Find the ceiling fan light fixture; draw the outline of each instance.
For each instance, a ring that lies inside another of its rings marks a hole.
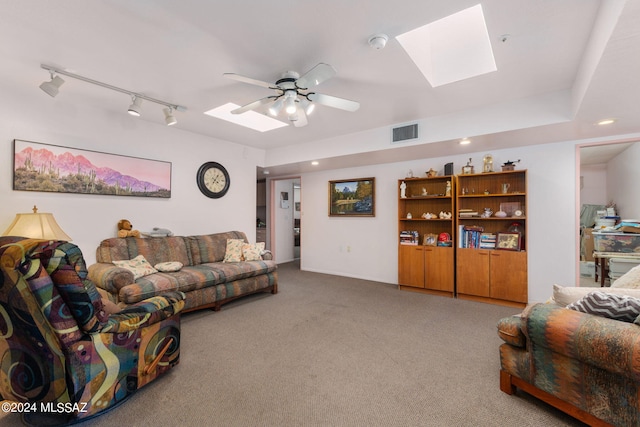
[[[132,96],[132,103],[128,108],[128,112],[129,114],[137,117],[141,116],[140,108],[141,108],[142,99],[136,96]]]
[[[300,104],[303,109],[307,115],[310,115],[315,109],[315,104],[310,101],[309,101],[307,97],[303,97],[300,102]]]
[[[283,107],[283,98],[278,98],[268,109],[269,114],[274,117],[278,116]]]
[[[297,109],[296,102],[295,98],[290,96],[289,98],[288,96],[285,102],[286,105],[285,110],[287,114],[291,115],[296,113]]]

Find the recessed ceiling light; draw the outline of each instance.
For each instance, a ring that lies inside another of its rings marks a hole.
[[[597,124],[602,126],[603,125],[608,125],[613,123],[617,120],[613,119],[605,119],[598,122],[597,123]]]
[[[481,4],[474,6],[395,37],[433,87],[439,86],[484,74],[497,70],[489,36]]]
[[[251,110],[241,114],[232,114],[231,111],[241,106],[232,103],[228,103],[205,112],[204,114],[214,117],[236,124],[261,132],[273,130],[281,127],[288,126],[288,124]]]
[[[313,161],[312,160],[311,165],[315,166],[319,165],[319,162],[317,161]]]
[[[464,138],[458,142],[460,143],[458,144],[463,145],[467,145],[471,143],[471,140],[468,138]]]

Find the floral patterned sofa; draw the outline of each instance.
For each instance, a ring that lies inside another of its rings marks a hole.
[[[170,292],[144,300],[121,311],[111,313],[93,284],[88,279],[83,256],[77,246],[67,242],[27,239],[19,237],[0,237],[0,397],[17,405],[29,425],[48,425],[72,423],[97,415],[123,401],[139,389],[165,373],[178,363],[180,342],[180,312],[184,305],[184,293]],[[9,413],[13,406],[5,401],[4,411]]]
[[[557,284],[553,294],[564,293],[562,297],[543,304],[537,304],[526,308],[522,314],[501,319],[498,324],[498,333],[504,342],[500,347],[500,389],[510,395],[520,389],[540,399],[590,425],[640,426],[640,317],[636,317],[640,306],[639,289],[630,289],[598,288],[570,288],[560,289]],[[624,321],[614,319],[621,311],[611,313],[608,306],[591,303],[609,299],[623,301],[616,310],[628,310],[632,315]],[[580,291],[584,296],[577,300],[561,301]]]
[[[89,266],[89,278],[100,288],[108,292],[112,301],[122,306],[134,304],[144,299],[169,291],[180,291],[185,293],[185,311],[209,308],[219,310],[222,304],[243,296],[258,292],[277,293],[277,264],[271,258],[271,253],[263,250],[264,244],[249,245],[245,232],[231,231],[206,235],[137,238],[133,237],[107,239],[102,241],[97,249],[96,256],[97,263]],[[143,260],[148,270],[137,268],[136,260]],[[128,262],[135,263],[132,269]],[[156,267],[166,271],[157,271]],[[135,275],[134,271],[142,271]]]

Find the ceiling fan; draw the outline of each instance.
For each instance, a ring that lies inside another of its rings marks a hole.
[[[225,73],[224,76],[234,80],[275,90],[276,94],[262,98],[235,109],[230,113],[238,114],[257,109],[262,106],[269,104],[268,111],[270,115],[276,116],[284,109],[288,119],[297,127],[307,126],[307,116],[315,107],[315,103],[352,112],[358,110],[360,104],[354,101],[314,92],[309,89],[336,75],[336,71],[331,65],[320,63],[301,76],[296,71],[288,71],[282,74],[282,77],[273,84],[233,73]]]

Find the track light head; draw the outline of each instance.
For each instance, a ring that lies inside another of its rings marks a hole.
[[[134,96],[131,98],[133,99],[132,103],[128,108],[128,112],[130,115],[137,116],[135,117],[141,116],[141,107],[142,99],[138,97]]]
[[[173,115],[172,112],[172,108],[164,108],[163,110],[165,117],[165,122],[167,126],[171,126],[177,123],[177,121]]]
[[[51,72],[51,80],[43,83],[39,86],[43,91],[52,97],[55,97],[58,93],[60,88],[65,81],[61,77],[57,76],[54,72]]]

